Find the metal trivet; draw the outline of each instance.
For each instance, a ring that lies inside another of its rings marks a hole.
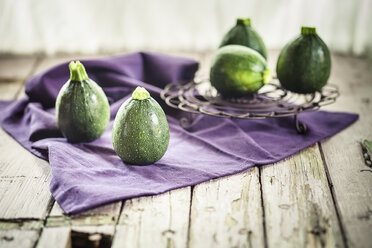
[[[220,95],[208,80],[196,80],[185,83],[172,83],[167,85],[161,93],[161,98],[170,106],[191,113],[191,120],[182,119],[180,123],[184,125],[191,121],[193,114],[204,114],[217,117],[222,117],[248,119],[262,119],[270,117],[279,117],[294,116],[295,126],[298,133],[305,134],[307,130],[306,125],[298,121],[297,115],[302,112],[318,110],[321,107],[333,103],[339,95],[338,89],[335,85],[329,84],[323,87],[321,91],[310,94],[299,94],[288,91],[280,86],[278,80],[274,79],[273,82],[268,84],[263,87],[254,95],[240,98],[225,98]]]

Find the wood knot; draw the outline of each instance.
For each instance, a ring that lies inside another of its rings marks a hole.
[[[10,242],[14,240],[14,237],[12,236],[3,236],[0,238],[7,242]]]
[[[282,209],[287,210],[292,206],[288,204],[280,204],[278,207]]]
[[[162,232],[163,237],[164,236],[169,237],[175,234],[177,232],[171,229],[169,229]]]
[[[310,234],[311,233],[316,236],[320,236],[326,233],[328,231],[325,228],[319,225],[318,225],[314,227],[310,230]]]
[[[366,221],[370,220],[370,219],[372,215],[372,210],[370,209],[369,209],[363,214],[358,216],[359,221],[360,220],[364,220]]]

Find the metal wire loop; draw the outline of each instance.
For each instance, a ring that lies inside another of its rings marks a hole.
[[[282,117],[291,116],[295,116],[295,126],[298,133],[305,134],[307,130],[307,126],[298,121],[297,115],[302,112],[315,111],[321,107],[334,103],[340,94],[337,86],[329,84],[323,87],[321,91],[310,94],[296,94],[281,87],[277,79],[261,88],[258,93],[249,96],[238,98],[226,98],[220,95],[207,79],[193,80],[195,81],[168,84],[161,93],[161,98],[171,107],[195,114],[198,113],[218,117],[248,119],[258,119]],[[183,120],[182,123],[187,123]]]

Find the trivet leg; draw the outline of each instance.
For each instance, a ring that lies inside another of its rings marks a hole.
[[[197,115],[192,113],[187,113],[187,115],[179,119],[180,123],[180,124],[182,128],[186,129],[190,127],[193,123]]]
[[[298,119],[298,115],[296,115],[298,114],[294,115],[295,122],[297,133],[302,134],[306,134],[307,130],[307,126],[299,121]]]

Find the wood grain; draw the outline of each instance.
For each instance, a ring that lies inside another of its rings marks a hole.
[[[35,157],[27,151],[20,145],[2,129],[0,129],[0,189],[1,187],[0,196],[1,200],[0,205],[0,219],[30,218],[37,219],[45,218],[50,201],[49,184],[49,165],[44,161]],[[0,91],[0,99],[10,99],[16,97],[17,93],[22,86],[22,82],[25,80],[25,76],[31,72],[36,61],[35,59],[29,59],[25,60],[21,59],[20,61],[16,60],[10,60],[1,64],[6,64],[7,71],[2,73],[7,73],[13,77],[23,80],[19,81],[4,83],[0,83],[2,91]],[[26,72],[24,68],[29,68]]]
[[[334,104],[327,107],[327,109],[359,113],[359,120],[350,127],[338,134],[323,142],[321,145],[327,167],[330,180],[333,186],[334,195],[342,223],[344,227],[348,245],[350,247],[372,247],[372,169],[364,164],[364,160],[359,142],[365,139],[372,140],[372,78],[371,65],[362,59],[339,56],[333,58],[333,70],[331,81],[340,87],[341,95],[339,99]]]
[[[272,165],[263,166],[261,169],[262,179],[262,188],[264,205],[268,247],[344,247],[336,212],[332,200],[332,198],[320,153],[317,145],[315,145],[282,161]]]
[[[24,149],[0,127],[0,200],[0,219],[8,219],[8,221],[0,220],[0,247],[33,247],[39,236],[39,230],[42,226],[42,221],[36,220],[28,220],[20,221],[15,218],[43,218],[46,213],[46,208],[40,207],[38,204],[46,199],[48,204],[49,193],[40,188],[38,183],[34,183],[39,179],[43,180],[48,180],[43,172],[46,167],[38,167],[33,171],[26,165],[35,163],[35,158]],[[0,100],[11,100],[16,98],[23,85],[24,80],[31,72],[36,62],[36,58],[0,58]]]
[[[159,195],[147,197],[136,198],[126,201],[115,234],[112,248],[121,247],[186,247],[189,218],[190,198],[190,187],[175,190]]]
[[[17,247],[28,248],[33,248],[39,236],[39,232],[34,230],[19,230],[13,229],[15,230],[0,230],[0,247],[3,248],[13,248]]]
[[[21,89],[23,84],[23,81],[0,81],[0,100],[11,100],[15,99],[18,93]]]
[[[4,220],[0,220],[0,230],[9,230],[13,229],[26,230],[39,230],[43,227],[44,223],[44,221],[42,220],[16,219],[6,220],[2,219]]]
[[[325,109],[356,112],[361,115],[359,121],[344,131],[321,143],[320,148],[314,146],[280,163],[252,169],[242,173],[195,186],[192,192],[190,187],[169,192],[158,196],[137,198],[126,201],[120,218],[121,202],[110,204],[76,215],[64,215],[58,204],[54,204],[49,192],[50,169],[48,163],[37,158],[24,149],[0,128],[0,247],[34,247],[39,236],[39,229],[43,228],[37,247],[48,247],[57,244],[61,247],[71,247],[70,231],[107,234],[113,236],[113,247],[266,247],[367,247],[371,247],[372,239],[370,232],[372,228],[372,169],[364,165],[359,143],[363,139],[372,140],[372,73],[368,64],[362,59],[339,56],[334,56],[331,81],[340,87],[341,95],[335,104],[329,106]],[[91,58],[91,56],[65,56],[45,59],[35,58],[0,58],[0,99],[12,99],[24,96],[22,87],[26,77],[32,73],[40,72],[56,64],[74,59]],[[193,58],[202,62],[198,76],[203,77],[208,76],[212,53],[170,52],[168,54]],[[270,68],[274,69],[278,51],[271,51],[269,58]],[[46,221],[46,227],[41,227],[51,208],[51,211]]]
[[[114,225],[117,223],[119,216],[122,203],[123,202],[119,201],[114,203],[105,205],[83,212],[79,214],[71,215],[65,215],[62,210],[56,201],[47,219],[46,226],[74,226],[97,225]]]
[[[34,57],[10,56],[0,56],[0,81],[3,82],[7,82],[22,81],[29,76],[30,73],[34,65],[38,59],[38,57]]]
[[[39,239],[36,247],[39,248],[47,248],[51,247],[58,248],[71,248],[71,242],[70,231],[71,231],[70,227],[48,227],[43,229],[42,233]]]
[[[46,215],[51,202],[49,187],[49,174],[44,174],[43,169],[39,167],[40,165],[44,166],[46,164],[40,162],[30,154],[30,156],[24,155],[22,159],[12,160],[17,161],[7,166],[6,171],[2,172],[1,175],[0,184],[2,189],[0,192],[1,203],[0,204],[0,218],[3,219],[29,218],[34,219],[43,219]],[[23,166],[25,169],[16,175],[9,174],[20,170]],[[31,173],[27,173],[28,169],[34,167]],[[10,158],[16,156],[16,154],[11,154],[7,157]],[[19,157],[20,155],[19,149],[17,153]],[[25,155],[27,151],[24,151]]]
[[[189,240],[189,247],[264,247],[263,212],[262,214],[261,195],[258,168],[253,168],[248,171],[231,176],[211,181],[195,186],[192,199],[191,222]]]
[[[103,213],[110,215],[117,215],[120,211],[121,205],[122,203],[123,202],[119,201],[114,203],[101,206],[85,211],[82,212],[76,215],[69,215],[72,217],[79,215],[82,216],[88,216],[95,215]],[[61,208],[57,202],[56,201],[49,215],[49,217],[59,217],[66,216]]]
[[[71,232],[75,232],[83,234],[83,238],[79,240],[79,247],[82,247],[82,244],[85,244],[84,247],[99,247],[100,239],[101,235],[107,235],[111,239],[114,233],[115,229],[115,225],[103,225],[99,226],[83,226],[61,227],[46,227],[44,228],[36,247],[39,248],[47,248],[51,247],[56,248],[66,248],[77,247],[77,245],[72,237]],[[93,242],[92,241],[95,236],[97,240],[97,246],[92,246]]]

